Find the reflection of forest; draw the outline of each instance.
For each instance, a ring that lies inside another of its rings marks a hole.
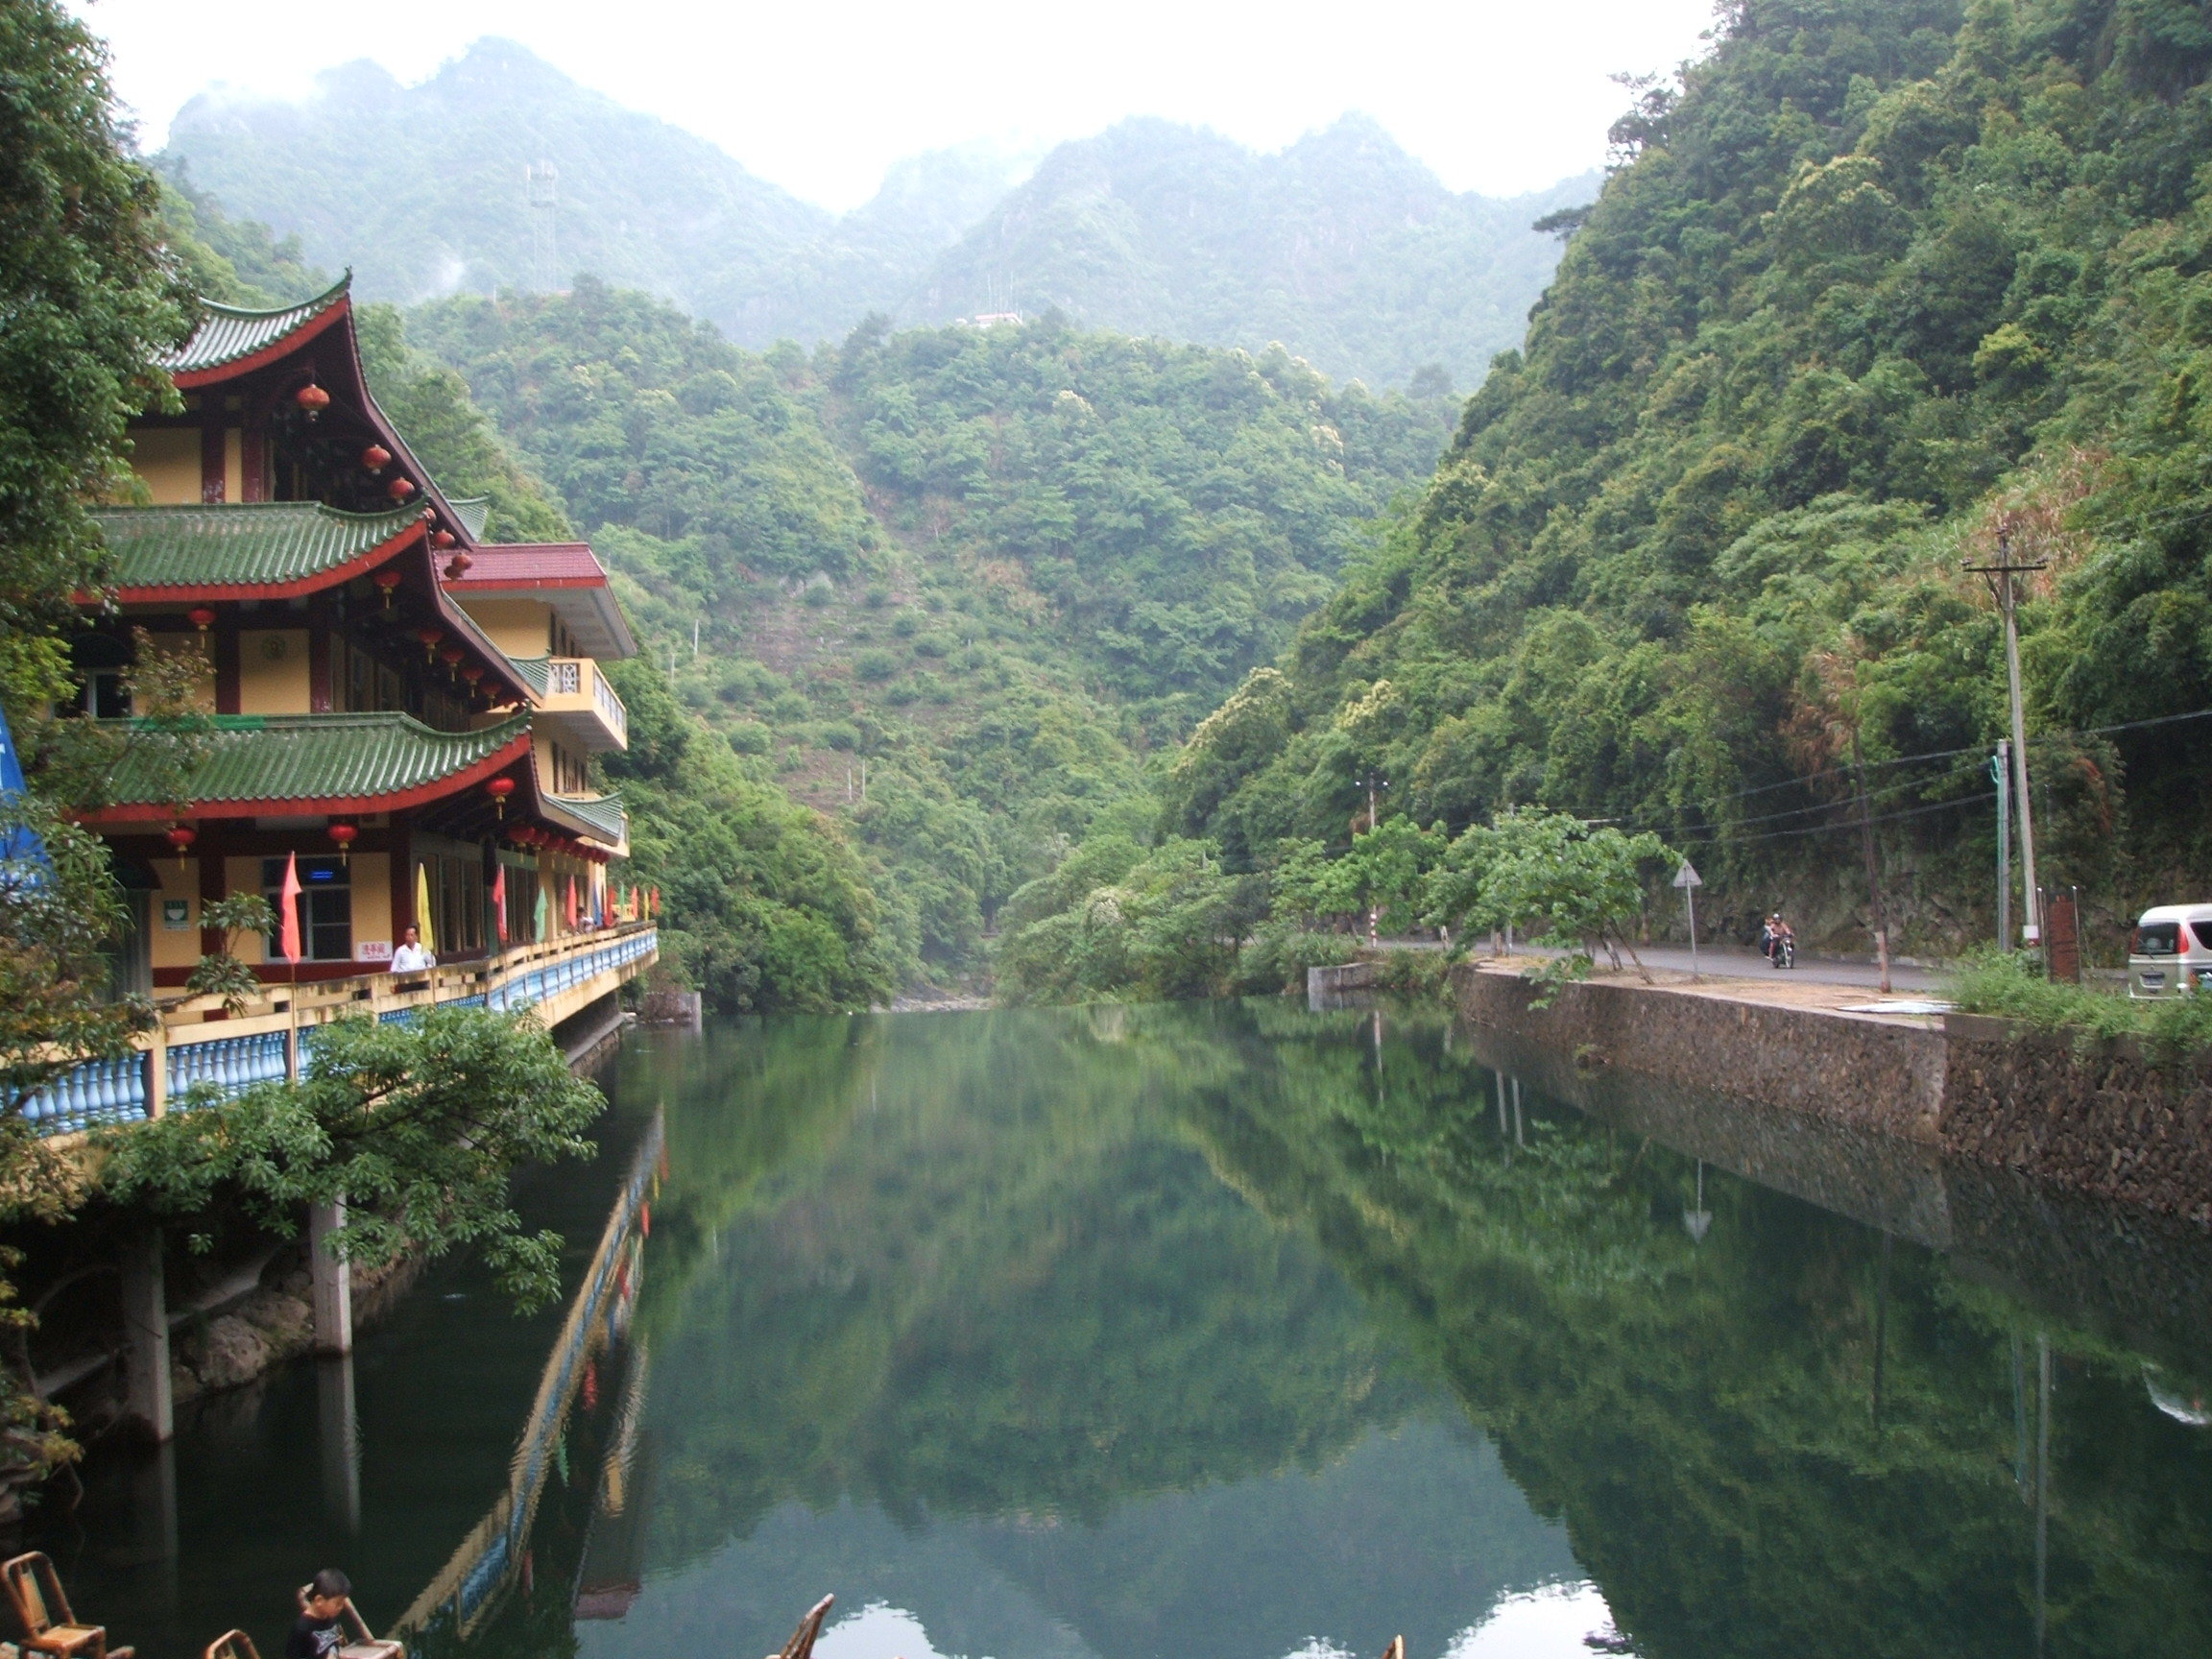
[[[1402,1343],[1432,1357],[1541,1511],[1564,1515],[1576,1551],[1642,1655],[2009,1654],[2035,1650],[2039,1336],[2053,1345],[2042,1607],[2049,1651],[2114,1655],[2212,1650],[2212,1447],[2148,1403],[2138,1359],[2081,1331],[2039,1324],[2013,1296],[1956,1270],[1948,1259],[1745,1182],[1706,1173],[1703,1243],[1684,1224],[1696,1175],[1689,1159],[1572,1114],[1542,1115],[1519,1133],[1501,1130],[1496,1074],[1438,1026],[1406,1032],[1377,1059],[1300,1016],[1261,1009],[1248,1017],[1273,1043],[1283,1089],[1200,1088],[1189,1108],[1224,1173],[1274,1216],[1317,1236]]]
[[[1514,1123],[1484,1063],[1437,1025],[1398,1023],[1378,1050],[1362,1017],[1246,1006],[762,1024],[651,1057],[669,1105],[672,1179],[656,1211],[656,1273],[639,1318],[656,1354],[649,1420],[659,1463],[645,1552],[674,1617],[691,1585],[700,1633],[787,1620],[837,1562],[855,1584],[913,1576],[913,1605],[952,1650],[1127,1653],[1182,1645],[1279,1654],[1324,1627],[1363,1644],[1399,1627],[1431,1652],[1503,1586],[1571,1570],[1551,1515],[1643,1655],[2009,1653],[2035,1646],[2038,1409],[2050,1411],[2042,1604],[2052,1652],[2212,1651],[2212,1440],[2151,1408],[2136,1358],[2086,1326],[2042,1323],[1990,1273],[1708,1168],[1701,1244],[1685,1226],[1696,1171],[1662,1144],[1528,1099]],[[1459,1428],[1434,1415],[1438,1382],[1457,1393]],[[1376,1630],[1335,1630],[1328,1613],[1353,1606]],[[2051,1390],[2039,1391],[2038,1336],[2054,1348]],[[1521,1502],[1470,1425],[1495,1437]]]
[[[697,1578],[655,1601],[655,1630],[771,1627],[798,1588],[904,1589],[956,1651],[1003,1651],[1023,1633],[1016,1607],[1108,1653],[1146,1650],[1207,1631],[1228,1652],[1287,1650],[1340,1619],[1407,1623],[1410,1604],[1432,1605],[1433,1647],[1507,1590],[1573,1570],[1560,1529],[1533,1516],[1484,1443],[1436,1419],[1437,1391],[1390,1357],[1360,1303],[1307,1237],[1273,1225],[1215,1178],[1170,1109],[1181,1092],[1156,1044],[1117,1041],[1114,1022],[1043,1013],[924,1021],[784,1022],[709,1041],[669,1105],[670,1179],[655,1211],[656,1271],[639,1319],[654,1347],[652,1576]],[[927,1521],[929,1570],[870,1539]],[[828,1523],[811,1512],[850,1503],[866,1510]],[[741,1585],[782,1589],[757,1607]]]

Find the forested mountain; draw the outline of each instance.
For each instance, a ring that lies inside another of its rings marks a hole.
[[[409,315],[410,341],[458,372],[615,569],[667,689],[762,777],[847,823],[870,862],[891,957],[907,979],[976,971],[984,926],[1001,899],[1100,827],[1139,830],[1156,814],[1142,757],[1180,735],[1253,664],[1272,659],[1359,546],[1375,515],[1431,466],[1449,431],[1449,403],[1335,387],[1279,350],[1264,357],[1080,331],[1057,321],[988,329],[859,330],[839,348],[750,354],[658,300],[585,281],[569,296],[447,300]]]
[[[444,294],[568,285],[577,274],[655,293],[713,323],[740,346],[837,341],[872,312],[910,325],[987,312],[1060,310],[1081,325],[1261,350],[1278,340],[1332,375],[1395,386],[1430,367],[1472,387],[1493,352],[1513,344],[1560,251],[1531,221],[1595,195],[1595,175],[1511,201],[1451,193],[1373,122],[1358,116],[1265,157],[1206,131],[1142,119],[1056,149],[1024,183],[1022,159],[982,144],[922,155],[892,168],[876,199],[840,218],[791,198],[702,139],[586,90],[515,43],[487,38],[413,87],[366,60],[328,71],[301,105],[206,93],[178,113],[162,161],[174,178],[299,240],[304,257],[330,268],[352,265],[365,297],[410,302]],[[557,169],[553,274],[540,271],[525,170],[546,160]]]
[[[1526,350],[1503,358],[1473,400],[1427,493],[1304,629],[1279,672],[1259,673],[1175,764],[1166,827],[1262,864],[1286,835],[1341,844],[1364,777],[1387,778],[1395,809],[1455,830],[1517,802],[1662,831],[1697,857],[1719,912],[1817,908],[1817,933],[1863,949],[1868,913],[1851,764],[1863,757],[1894,922],[1929,947],[1989,937],[1995,845],[1987,755],[2004,728],[2002,631],[1974,564],[2004,548],[2042,565],[2022,613],[2043,885],[2076,884],[2105,919],[2202,888],[2201,723],[2111,729],[2212,709],[2212,594],[2205,569],[2212,372],[2212,38],[2201,5],[2132,0],[1743,0],[1678,91],[1651,90],[1615,132],[1636,160],[1611,178],[1535,315]]]
[[[365,59],[323,73],[311,97],[298,104],[203,93],[178,112],[162,160],[230,211],[298,235],[307,257],[329,268],[352,267],[363,297],[394,301],[534,280],[534,233],[525,170],[547,159],[557,166],[556,253],[559,278],[577,269],[694,299],[703,279],[757,280],[785,253],[830,228],[830,215],[753,176],[711,143],[584,88],[517,44],[487,37],[413,87]]]
[[[1502,200],[1452,193],[1370,118],[1350,116],[1273,156],[1260,156],[1212,132],[1150,119],[1129,120],[1092,139],[1065,144],[933,266],[921,298],[922,316],[1056,307],[1090,326],[1262,349],[1279,340],[1329,374],[1397,386],[1427,366],[1442,368],[1462,389],[1478,384],[1492,355],[1520,343],[1530,305],[1558,259],[1556,239],[1531,228],[1540,216],[1591,202],[1601,180],[1594,174],[1569,179],[1536,194]]]

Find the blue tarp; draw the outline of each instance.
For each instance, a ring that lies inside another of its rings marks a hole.
[[[50,867],[43,844],[35,832],[13,821],[26,793],[25,779],[4,712],[0,709],[0,881],[11,883],[36,880],[38,873]]]

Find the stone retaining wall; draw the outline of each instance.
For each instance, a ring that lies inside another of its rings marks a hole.
[[[1458,1006],[1475,1022],[1503,1029],[1591,1065],[1616,1067],[1694,1089],[1717,1090],[1757,1102],[1925,1142],[1937,1141],[1944,1081],[1944,1042],[1940,1032],[1870,1017],[1741,1001],[1686,988],[1586,980],[1564,986],[1549,1008],[1534,1008],[1542,988],[1516,975],[1469,967],[1457,974]]]
[[[2131,1037],[2090,1043],[2019,1028],[2013,1022],[1965,1015],[1947,1016],[1948,1055],[1943,1098],[1942,1142],[1948,1150],[2079,1190],[2212,1224],[2212,1055],[2161,1064]]]
[[[2028,1031],[2005,1021],[1951,1014],[1941,1028],[1828,1010],[1744,1001],[1686,987],[1587,981],[1564,986],[1549,1007],[1535,1008],[1542,988],[1518,976],[1467,965],[1456,975],[1457,1005],[1470,1022],[1586,1071],[1612,1070],[1690,1091],[1713,1092],[1883,1135],[1900,1137],[2065,1188],[2212,1225],[2212,1055],[2162,1065],[2131,1039],[2087,1044]]]

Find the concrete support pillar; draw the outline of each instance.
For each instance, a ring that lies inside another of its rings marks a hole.
[[[317,1369],[320,1446],[324,1501],[326,1517],[349,1536],[357,1534],[360,1523],[360,1497],[358,1430],[354,1375],[350,1355],[320,1358]]]
[[[328,1356],[349,1354],[352,1344],[352,1324],[349,1263],[331,1255],[327,1242],[345,1224],[346,1206],[341,1203],[311,1208],[309,1231],[309,1264],[311,1273],[316,1352]]]
[[[176,1454],[173,1440],[147,1450],[130,1469],[131,1537],[128,1549],[108,1551],[109,1562],[132,1569],[132,1582],[151,1590],[151,1599],[162,1613],[174,1615],[179,1605],[179,1528]]]
[[[125,1244],[121,1265],[126,1382],[125,1414],[156,1442],[167,1442],[174,1434],[174,1419],[168,1315],[166,1307],[161,1233],[151,1229]]]

